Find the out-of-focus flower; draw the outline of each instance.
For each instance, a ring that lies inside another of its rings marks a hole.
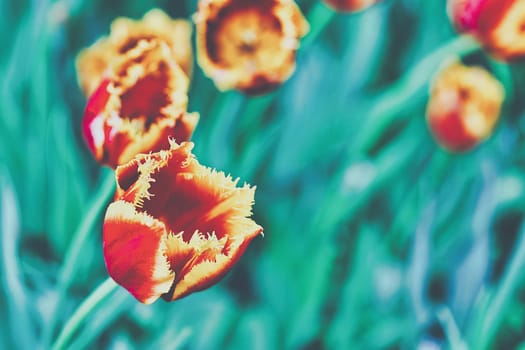
[[[112,69],[106,73],[106,77],[89,99],[83,121],[83,132],[88,146],[97,161],[113,168],[132,159],[136,154],[169,148],[168,136],[179,142],[189,140],[197,124],[199,118],[198,114],[186,114],[188,78],[174,59],[172,50],[162,41],[142,41],[113,63]]]
[[[113,21],[109,36],[100,39],[90,47],[85,49],[78,55],[76,63],[77,73],[79,83],[86,96],[90,96],[105,78],[106,71],[113,61],[120,56],[125,55],[144,41],[160,40],[166,43],[172,51],[174,59],[190,78],[192,69],[191,26],[189,21],[180,19],[174,20],[159,9],[153,9],[144,15],[143,20],[134,20],[127,18],[118,18]]]
[[[295,58],[299,43],[299,39],[307,33],[309,26],[296,3],[292,0],[201,0],[195,18],[197,33],[197,58],[202,69],[215,83],[220,90],[237,89],[250,94],[258,94],[270,91],[288,79],[295,69]]]
[[[355,12],[363,10],[371,6],[380,1],[381,0],[323,0],[327,5],[337,11],[346,12]]]
[[[504,99],[504,87],[491,74],[481,67],[468,67],[458,63],[453,63],[438,73],[431,89],[430,99],[427,108],[427,122],[432,133],[439,144],[452,151],[465,151],[471,149],[491,134],[499,117],[502,103]]]
[[[459,31],[468,33],[473,35],[495,56],[501,59],[508,60],[520,59],[525,57],[525,1],[519,0],[448,0],[448,8],[449,14],[453,22]]]
[[[250,219],[255,189],[246,184],[242,187],[236,187],[238,181],[222,173],[200,165],[191,153],[192,143],[177,144],[172,141],[170,149],[147,155],[140,155],[126,165],[118,167],[116,171],[117,185],[116,199],[108,208],[105,219],[103,233],[105,261],[109,275],[142,303],[152,303],[161,296],[166,300],[175,300],[196,291],[207,288],[224,276],[243,253],[250,241],[262,232],[262,228]]]

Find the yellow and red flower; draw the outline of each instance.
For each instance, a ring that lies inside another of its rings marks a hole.
[[[513,60],[525,58],[525,2],[521,0],[448,0],[448,8],[449,14],[453,22],[459,31],[468,33],[473,35],[495,56],[504,60]]]
[[[108,37],[101,38],[90,47],[85,49],[78,55],[76,63],[78,81],[86,96],[90,96],[100,85],[105,78],[106,72],[111,66],[114,60],[126,54],[142,42],[161,40],[171,49],[174,59],[181,67],[189,78],[192,71],[191,25],[189,21],[180,19],[174,20],[159,9],[153,9],[144,15],[143,20],[134,20],[127,18],[118,18],[112,22],[110,33]]]
[[[168,136],[179,142],[189,140],[199,119],[198,114],[186,114],[188,77],[176,62],[172,50],[162,41],[152,40],[142,41],[124,55],[115,59],[111,70],[107,71],[105,78],[89,99],[83,121],[83,133],[89,148],[98,162],[114,167],[127,162],[139,153],[162,150],[169,147]]]
[[[489,73],[481,67],[468,67],[458,63],[454,63],[439,73],[433,84],[427,109],[427,122],[431,131],[438,143],[447,149],[454,152],[466,151],[472,148],[491,134],[499,117],[504,95],[503,86]]]
[[[323,0],[327,5],[337,11],[346,12],[354,12],[361,11],[373,5],[380,0]]]
[[[237,89],[250,94],[258,94],[270,91],[288,79],[295,69],[295,58],[300,38],[307,33],[309,26],[294,0],[200,0],[198,7],[198,12],[195,18],[197,34],[197,55],[198,61],[205,74],[211,78],[220,90]]]
[[[168,301],[177,299],[210,286],[224,276],[243,253],[251,240],[262,232],[262,228],[250,219],[255,189],[246,184],[242,187],[236,187],[238,180],[199,164],[191,153],[192,143],[177,144],[172,141],[170,149],[147,155],[139,155],[129,163],[116,169],[117,187],[116,200],[108,207],[103,228],[104,253],[108,274],[119,284],[128,290],[135,298],[144,303],[151,303],[161,297]]]

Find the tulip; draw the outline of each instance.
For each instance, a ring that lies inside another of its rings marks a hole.
[[[521,59],[525,57],[525,2],[521,0],[448,0],[448,6],[449,16],[456,27],[459,31],[470,34],[476,37],[485,48],[496,57],[508,61]]]
[[[195,17],[197,36],[197,59],[204,73],[211,78],[220,90],[238,89],[248,94],[262,94],[276,88],[289,78],[295,69],[295,58],[299,43],[299,39],[307,33],[309,26],[294,0],[260,0],[256,1],[236,0],[201,0],[198,5],[198,11]]]
[[[344,12],[354,12],[361,11],[373,5],[380,0],[323,0],[328,6],[337,11]]]
[[[163,41],[144,41],[114,63],[113,70],[109,72],[88,101],[83,121],[83,133],[88,146],[97,161],[113,168],[131,160],[136,154],[169,148],[168,138],[171,137],[180,142],[189,140],[197,124],[199,118],[198,114],[186,114],[188,78],[177,63],[171,50]]]
[[[460,152],[469,150],[491,135],[500,114],[501,107],[504,97],[504,90],[502,85],[489,73],[481,67],[467,67],[457,62],[439,72],[432,86],[430,97],[427,108],[427,122],[431,132],[438,143],[448,150],[455,152]]]
[[[179,145],[171,141],[170,149],[146,155],[139,155],[128,163],[116,168],[117,188],[116,200],[108,207],[103,228],[104,255],[109,275],[142,303],[152,303],[160,297],[168,301],[178,299],[191,293],[207,288],[222,278],[242,255],[250,241],[262,232],[262,228],[250,219],[255,189],[247,185],[236,187],[238,181],[223,173],[199,164],[191,153],[193,144],[185,142]]]

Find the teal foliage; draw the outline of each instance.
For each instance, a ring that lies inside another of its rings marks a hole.
[[[202,115],[193,139],[198,160],[257,186],[254,219],[264,227],[265,236],[256,238],[233,270],[218,285],[169,304],[160,301],[148,306],[138,303],[122,289],[115,290],[92,311],[73,335],[69,348],[146,349],[409,349],[430,345],[440,349],[524,349],[525,281],[521,272],[525,262],[525,124],[522,120],[525,107],[525,65],[518,63],[510,65],[493,60],[468,38],[458,37],[447,19],[444,0],[387,0],[363,12],[349,15],[336,14],[315,0],[297,1],[310,21],[312,32],[298,52],[296,73],[283,86],[266,96],[247,97],[237,92],[220,93],[195,64],[188,109]],[[102,255],[100,214],[78,248],[79,256],[69,265],[73,238],[109,174],[91,159],[79,132],[85,100],[76,83],[74,61],[78,51],[108,32],[111,21],[118,16],[138,18],[155,6],[175,17],[192,18],[197,1],[0,0],[0,44],[4,50],[0,58],[0,256],[0,348],[26,349],[47,348],[74,311],[107,276]],[[507,95],[502,117],[492,137],[468,154],[451,154],[436,145],[424,121],[429,82],[442,64],[459,55],[468,63],[484,65],[503,83]],[[72,283],[63,284],[62,275],[69,274]]]

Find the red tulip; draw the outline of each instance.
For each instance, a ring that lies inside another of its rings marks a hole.
[[[76,60],[77,75],[79,83],[86,96],[90,96],[100,85],[105,76],[106,71],[111,68],[114,62],[119,60],[122,56],[132,52],[141,42],[156,41],[162,41],[171,49],[173,58],[186,74],[190,78],[192,69],[191,25],[189,21],[180,19],[173,20],[161,10],[154,9],[146,13],[141,20],[134,20],[123,17],[115,19],[112,23],[109,36],[101,38],[91,46],[81,51]]]
[[[109,207],[106,214],[103,233],[105,261],[109,275],[141,302],[150,303],[161,297],[169,301],[209,287],[223,277],[241,256],[251,240],[262,232],[262,228],[250,218],[255,189],[247,185],[237,188],[237,180],[199,164],[191,153],[192,143],[177,144],[172,142],[171,149],[148,155],[140,155],[127,164],[116,168],[117,185],[116,199]]]
[[[127,162],[137,154],[169,148],[168,138],[172,137],[179,142],[189,140],[199,119],[198,114],[186,114],[188,78],[175,61],[171,51],[163,41],[145,41],[127,54],[122,56],[89,99],[83,121],[83,133],[89,148],[98,162],[114,167]]]
[[[381,0],[323,0],[327,5],[337,11],[346,12],[355,12],[363,10],[371,6],[380,1]]]
[[[525,2],[521,0],[448,0],[448,6],[449,14],[453,22],[459,31],[474,35],[484,46],[485,48],[495,56],[504,60],[513,60],[525,58]]]

